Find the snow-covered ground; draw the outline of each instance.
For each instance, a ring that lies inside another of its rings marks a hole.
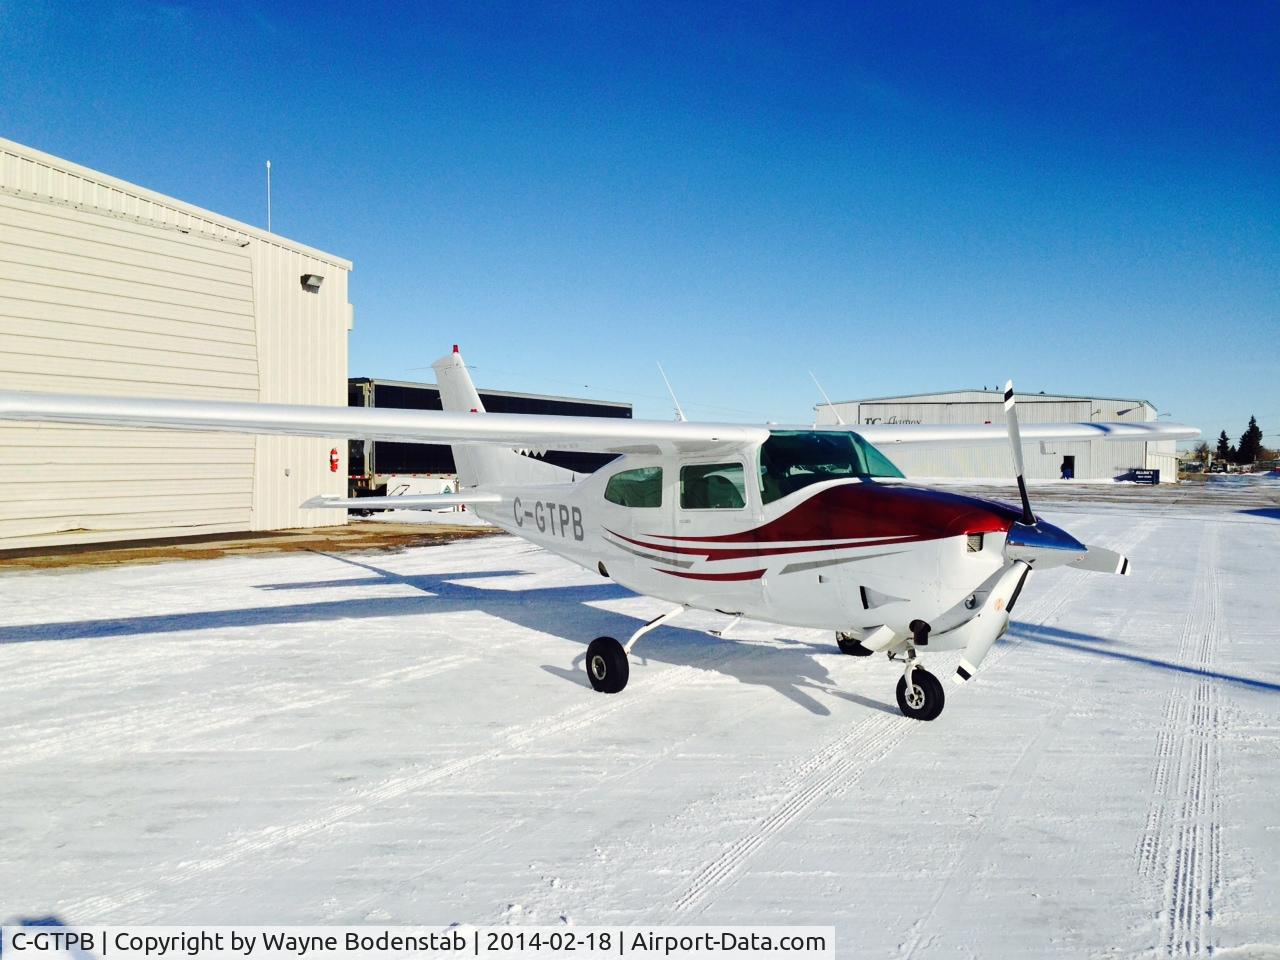
[[[580,667],[585,643],[600,634],[623,636],[664,608],[506,536],[372,556],[296,554],[0,576],[0,917],[55,914],[72,923],[506,923],[836,923],[841,957],[1045,957],[1280,954],[1280,511],[1242,497],[1237,509],[1054,503],[1045,514],[1084,540],[1127,550],[1136,568],[1130,579],[1057,570],[1033,577],[1018,607],[1016,626],[934,724],[902,719],[892,701],[899,668],[885,660],[842,657],[824,633],[744,623],[733,642],[707,634],[725,619],[693,614],[643,640],[628,689],[615,697],[592,693]],[[956,655],[935,656],[937,673],[949,677]]]

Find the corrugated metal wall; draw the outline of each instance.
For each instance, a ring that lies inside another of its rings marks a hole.
[[[13,143],[0,140],[0,375],[6,388],[121,395],[345,404],[348,263]],[[345,522],[342,511],[298,511],[297,503],[318,492],[342,492],[344,472],[329,474],[328,450],[344,443],[166,432],[26,424],[0,426],[0,549]],[[299,282],[302,272],[325,276],[320,293],[306,293]]]
[[[947,393],[840,403],[834,405],[846,423],[1005,424],[1002,394],[988,391],[958,391]],[[1139,442],[1080,441],[1025,445],[1024,454],[1027,476],[1032,479],[1058,479],[1064,456],[1075,456],[1075,479],[1112,479],[1133,468],[1152,465],[1146,448],[1158,445]],[[969,448],[895,448],[886,451],[908,477],[1005,479],[1013,476],[1012,455],[1006,446]],[[1018,396],[1018,417],[1023,424],[1104,421],[1148,421],[1156,418],[1156,411],[1144,401],[1037,395]],[[835,423],[833,412],[824,406],[817,408],[819,423]]]
[[[251,245],[256,289],[258,348],[263,376],[259,398],[263,401],[347,406],[347,352],[348,308],[347,271],[303,253],[260,242]],[[318,493],[347,496],[347,439],[256,437],[258,466],[255,487],[253,530],[265,530],[346,522],[346,510],[300,510],[299,504]],[[303,291],[300,278],[305,273],[324,277],[317,293]],[[337,472],[330,471],[330,450],[337,449],[341,463]]]

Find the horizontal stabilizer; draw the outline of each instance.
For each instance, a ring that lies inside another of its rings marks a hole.
[[[1114,551],[1090,545],[1087,549],[1087,553],[1068,564],[1077,568],[1091,571],[1109,573],[1127,576],[1131,571],[1131,566],[1127,557]]]
[[[389,509],[434,510],[463,505],[483,503],[502,503],[502,497],[494,493],[474,492],[441,494],[346,498],[331,496],[316,496],[300,505],[305,509]]]

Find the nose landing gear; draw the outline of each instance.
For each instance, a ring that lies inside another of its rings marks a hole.
[[[924,668],[916,666],[916,654],[915,643],[928,644],[929,625],[918,620],[911,622],[915,641],[906,647],[907,660],[903,676],[899,679],[896,690],[896,699],[901,712],[909,718],[925,721],[932,721],[940,715],[945,705],[945,694],[941,682]]]

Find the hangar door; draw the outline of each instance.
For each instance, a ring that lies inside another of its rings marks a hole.
[[[6,389],[54,392],[256,401],[259,397],[252,269],[247,252],[237,244],[59,203],[0,193],[0,376]],[[255,449],[253,437],[39,424],[0,424],[0,549],[250,529]]]

